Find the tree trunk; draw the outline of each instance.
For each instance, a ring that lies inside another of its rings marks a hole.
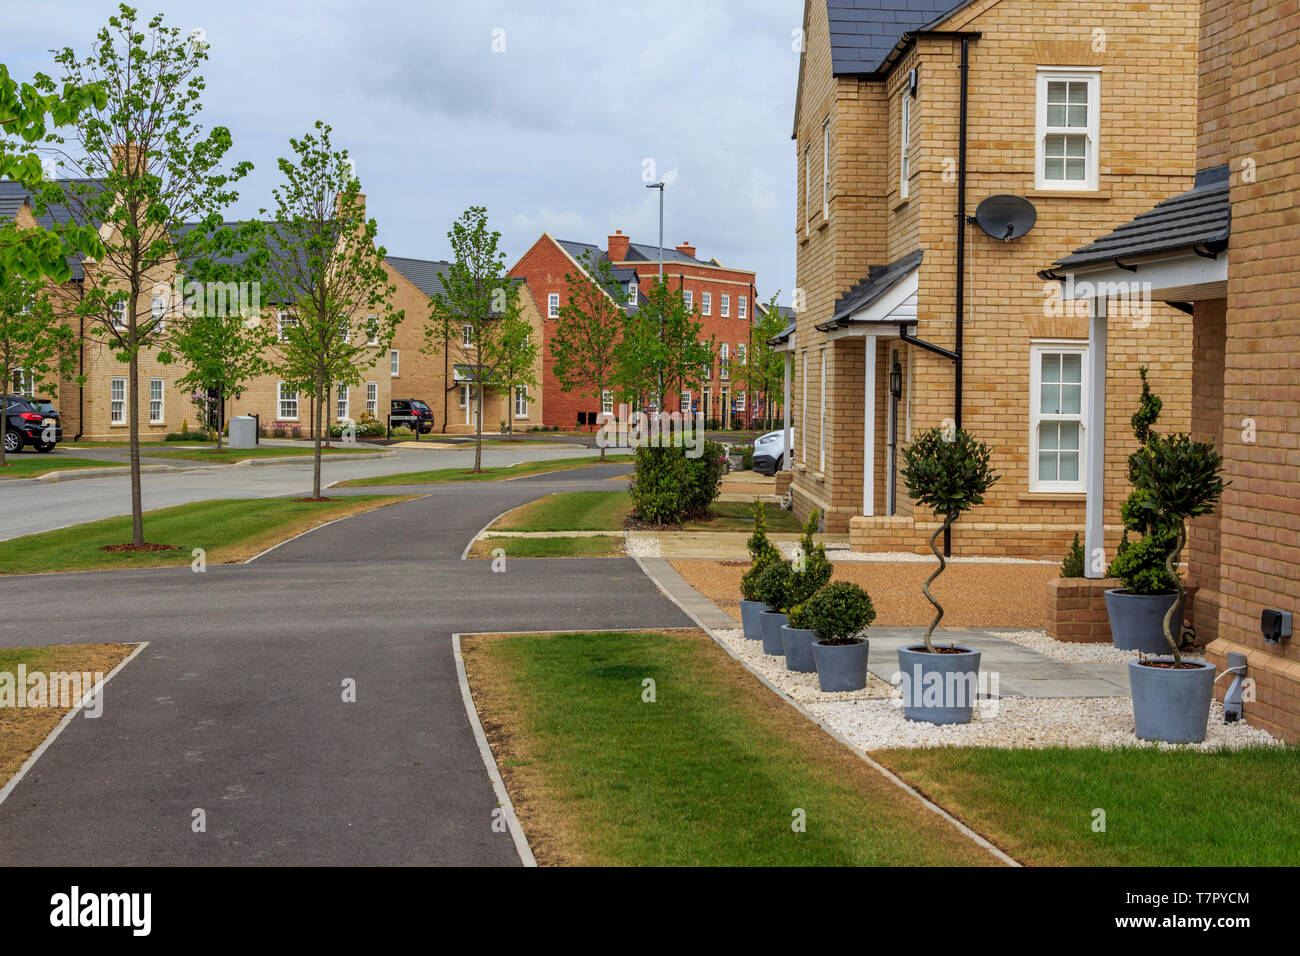
[[[7,465],[5,446],[5,440],[7,436],[8,425],[7,420],[9,412],[9,404],[7,398],[7,388],[10,381],[10,368],[6,365],[4,372],[4,383],[0,385],[0,396],[6,396],[0,399],[0,469]]]
[[[939,535],[951,527],[953,516],[945,516],[944,522],[935,530],[930,539],[930,547],[939,562],[939,566],[926,580],[923,584],[923,594],[936,609],[936,614],[929,626],[925,635],[925,643],[929,652],[935,653],[932,641],[932,634],[944,615],[944,609],[930,592],[929,586],[945,569],[946,563],[942,554],[936,546],[936,541]]]
[[[218,386],[217,393],[217,421],[215,430],[216,434],[217,453],[219,456],[223,448],[223,430],[222,426],[224,422],[224,389]]]
[[[129,423],[131,503],[132,510],[132,545],[137,548],[143,548],[145,542],[143,529],[138,410],[138,352],[132,352],[129,364],[128,395],[128,407],[127,411]],[[134,329],[132,329],[132,341],[134,341]]]
[[[1175,581],[1178,594],[1176,601],[1167,611],[1163,620],[1163,630],[1165,638],[1172,650],[1176,667],[1181,667],[1183,663],[1180,647],[1181,627],[1182,621],[1178,620],[1179,638],[1174,637],[1173,620],[1175,613],[1181,614],[1186,591],[1182,580],[1177,573],[1177,565],[1186,541],[1185,522],[1180,522],[1177,539],[1173,548],[1166,557],[1166,568]]]
[[[313,482],[312,498],[317,499],[321,497],[321,443],[319,429],[314,429]],[[318,376],[313,396],[313,415],[315,415],[315,405],[319,400],[320,383],[322,379]]]
[[[473,471],[477,473],[482,471],[481,461],[482,453],[482,429],[484,398],[484,390],[482,382],[481,366],[477,376],[478,380],[475,387],[475,393],[477,397],[477,406],[475,411],[476,433],[475,460]]]

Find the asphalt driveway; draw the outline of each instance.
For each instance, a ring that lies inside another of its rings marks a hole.
[[[504,573],[493,573],[489,562],[458,560],[469,538],[497,514],[553,490],[611,489],[603,478],[627,466],[604,466],[577,477],[564,473],[502,483],[428,486],[429,496],[331,524],[241,566],[210,566],[202,575],[187,568],[0,578],[0,597],[7,609],[0,646],[147,639],[151,644],[106,687],[102,717],[75,719],[0,807],[0,861],[7,865],[402,864],[518,864],[511,838],[491,828],[496,799],[463,712],[449,637],[459,631],[689,626],[690,621],[627,559],[510,560]],[[343,684],[355,681],[356,703],[343,702]],[[196,809],[205,814],[206,832],[193,832]]]

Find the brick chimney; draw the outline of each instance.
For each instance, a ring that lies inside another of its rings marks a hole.
[[[143,171],[140,167],[142,157],[139,144],[133,144],[129,146],[119,143],[111,145],[111,161],[114,169],[129,175],[136,175]]]
[[[613,262],[620,262],[627,261],[627,254],[630,243],[630,237],[623,235],[620,230],[616,230],[616,234],[608,236],[608,258]]]
[[[692,258],[694,258],[696,254],[696,248],[688,242],[684,242],[676,246],[677,251]]]

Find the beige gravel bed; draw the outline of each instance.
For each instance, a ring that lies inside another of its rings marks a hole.
[[[1017,562],[970,562],[951,564],[931,589],[945,607],[944,626],[960,627],[1044,628],[1048,580],[1059,575],[1058,565]],[[852,581],[866,588],[877,612],[876,626],[925,626],[935,614],[920,588],[935,566],[934,562],[908,562],[889,563],[867,562],[835,562],[834,580]],[[747,561],[673,559],[670,564],[698,591],[738,622],[740,578],[749,565]]]

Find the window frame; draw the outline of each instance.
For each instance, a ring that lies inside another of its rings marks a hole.
[[[378,406],[378,382],[366,382],[366,413],[377,418]]]
[[[390,377],[400,377],[400,350],[396,349],[390,349]]]
[[[379,324],[377,315],[372,314],[367,316],[366,322],[367,344],[371,346],[379,345]]]
[[[548,294],[548,318],[555,319],[559,318],[560,306],[560,294],[553,292]]]
[[[829,217],[830,187],[830,131],[829,127],[830,119],[829,114],[822,124],[823,142],[822,211],[823,221],[828,221]]]
[[[688,311],[693,311],[694,307],[693,290],[685,289],[682,292],[684,304]]]
[[[513,398],[514,403],[513,410],[515,419],[527,419],[529,416],[529,404],[527,396],[527,386],[523,385],[515,386]],[[520,399],[523,398],[523,413],[520,412]]]
[[[737,317],[740,319],[747,319],[747,296],[738,296],[737,311]]]
[[[350,386],[343,384],[337,385],[336,396],[336,420],[340,422],[351,421],[350,410]]]
[[[287,390],[287,383],[283,381],[277,381],[277,421],[298,421],[300,412],[300,398],[298,390]],[[293,415],[285,415],[286,404],[293,404]]]
[[[729,374],[731,357],[730,344],[726,342],[720,344],[718,353],[719,361],[719,380],[729,380]]]
[[[720,316],[725,318],[730,316],[730,295],[723,292],[720,296]]]
[[[902,91],[902,103],[900,119],[900,142],[899,165],[900,172],[899,189],[900,201],[910,199],[911,149],[911,94],[908,88],[904,87]]]
[[[811,143],[806,143],[803,148],[804,182],[805,187],[804,194],[804,236],[808,237],[810,233],[810,223],[812,215],[811,206],[811,179],[810,166],[811,158],[810,153]]]
[[[711,316],[712,297],[710,291],[703,291],[701,297],[701,315],[706,316]]]
[[[123,426],[127,424],[125,413],[126,409],[126,398],[127,394],[125,377],[115,376],[110,378],[110,426]],[[114,391],[120,389],[121,398],[114,398]]]
[[[165,380],[160,377],[150,377],[148,397],[149,405],[149,423],[153,425],[165,423]],[[158,414],[154,415],[154,406],[156,400],[158,408]],[[157,386],[158,398],[154,398],[154,387]]]
[[[1043,339],[1031,341],[1030,350],[1028,465],[1028,486],[1031,493],[1054,493],[1073,494],[1085,492],[1087,457],[1088,403],[1089,393],[1088,370],[1088,344],[1086,340],[1074,339]],[[1039,478],[1039,426],[1045,421],[1077,421],[1079,425],[1079,460],[1078,479],[1074,481],[1047,481]],[[1049,354],[1076,354],[1080,356],[1080,411],[1076,414],[1059,413],[1044,415],[1041,409],[1041,376],[1042,356]]]
[[[298,318],[296,314],[289,311],[280,311],[277,315],[277,341],[281,343],[286,342],[285,329],[298,326]]]
[[[604,389],[601,393],[601,415],[614,415],[614,402],[613,391],[609,389]]]
[[[1079,67],[1065,68],[1039,66],[1036,71],[1035,154],[1034,184],[1036,190],[1071,192],[1094,192],[1099,190],[1099,168],[1101,77],[1101,69]],[[1086,82],[1088,94],[1088,123],[1083,129],[1068,126],[1052,127],[1047,124],[1047,104],[1048,84],[1052,82]],[[1046,139],[1048,135],[1084,136],[1086,144],[1084,180],[1052,180],[1047,178],[1045,169],[1046,151]]]

